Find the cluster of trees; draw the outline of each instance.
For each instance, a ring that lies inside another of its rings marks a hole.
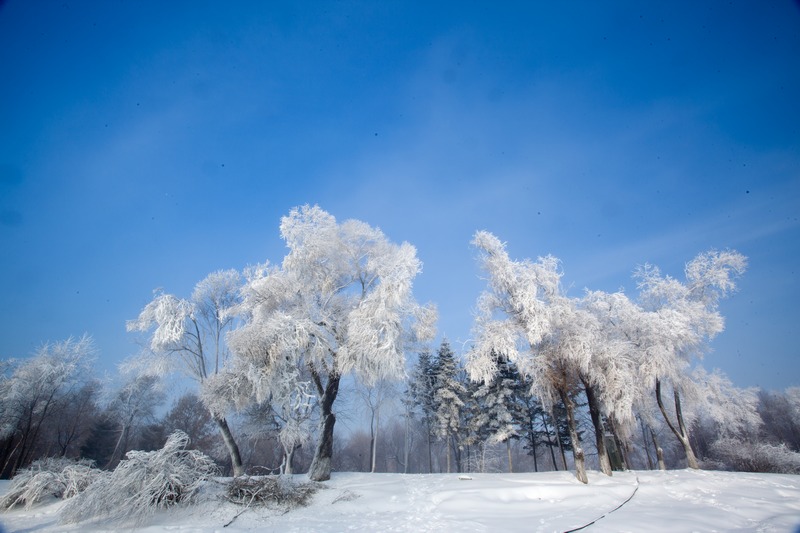
[[[459,358],[445,340],[433,355],[427,347],[434,336],[436,308],[415,302],[412,283],[421,268],[413,245],[391,243],[380,230],[353,219],[340,223],[318,207],[303,206],[282,219],[280,229],[289,251],[281,264],[214,272],[198,283],[188,299],[159,291],[127,328],[146,335],[145,350],[124,365],[127,380],[115,389],[88,377],[94,350],[88,337],[46,345],[29,360],[6,362],[0,383],[0,463],[5,477],[43,456],[85,457],[111,469],[131,448],[156,449],[173,429],[185,430],[194,445],[238,475],[257,465],[287,473],[307,469],[311,480],[326,480],[334,468],[402,471],[485,470],[498,467],[501,449],[507,468],[568,468],[567,451],[579,479],[586,482],[586,456],[610,476],[613,467],[678,465],[674,442],[690,468],[700,467],[698,457],[715,459],[718,464],[748,468],[734,451],[758,445],[780,446],[789,463],[800,457],[800,396],[794,388],[782,394],[735,388],[720,372],[707,373],[698,364],[710,341],[724,329],[718,302],[735,290],[735,279],[745,271],[746,259],[735,251],[702,253],[687,264],[685,281],[675,279],[646,264],[637,271],[638,297],[587,290],[581,298],[568,297],[561,286],[562,269],[556,257],[512,261],[502,242],[489,232],[477,232],[473,241],[488,286],[478,299],[473,342]],[[333,437],[343,390],[349,400],[361,399],[369,430],[352,429],[348,439]],[[194,381],[197,390],[178,399],[164,417],[155,416],[164,401],[163,379],[177,372]],[[416,363],[408,368],[406,353],[419,353]]]
[[[656,420],[653,399],[665,424],[682,445],[689,468],[700,467],[690,441],[690,414],[682,403],[688,394],[705,395],[704,401],[695,403],[726,432],[737,437],[758,428],[755,391],[737,391],[720,375],[713,380],[717,390],[702,386],[712,381],[702,375],[695,379],[689,371],[703,354],[710,340],[722,331],[724,322],[719,310],[719,301],[735,289],[735,279],[745,271],[746,258],[735,251],[701,253],[686,265],[686,281],[662,275],[657,267],[646,265],[635,271],[640,293],[636,303],[623,294],[587,290],[582,298],[568,298],[560,284],[562,273],[558,259],[550,256],[534,260],[514,261],[508,255],[504,244],[489,232],[478,232],[472,242],[479,251],[479,261],[487,276],[488,286],[479,299],[475,330],[476,342],[467,355],[467,368],[472,378],[490,383],[498,373],[498,361],[505,358],[516,364],[520,372],[530,379],[530,392],[542,401],[548,411],[559,400],[565,407],[577,478],[586,483],[585,454],[578,437],[574,396],[581,393],[586,399],[592,422],[601,471],[611,475],[611,465],[604,439],[607,425],[619,443],[632,433],[637,415],[651,430]],[[663,401],[668,390],[672,401]]]

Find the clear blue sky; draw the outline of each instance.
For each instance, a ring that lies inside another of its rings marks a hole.
[[[800,7],[792,1],[626,2],[173,2],[12,0],[0,3],[0,289],[0,357],[25,357],[40,343],[86,332],[95,336],[106,369],[138,349],[124,328],[159,287],[185,297],[208,272],[265,261],[280,262],[286,251],[278,233],[279,219],[294,206],[315,202],[341,220],[355,217],[383,229],[393,240],[414,243],[425,268],[416,284],[417,298],[440,306],[440,329],[457,348],[468,341],[474,304],[482,285],[469,242],[474,231],[487,228],[507,243],[515,258],[552,254],[562,259],[569,293],[578,297],[584,289],[636,291],[629,275],[638,263],[650,262],[679,277],[684,263],[706,248],[735,248],[751,258],[739,292],[722,305],[728,323],[706,365],[725,369],[737,385],[776,389],[800,384],[799,318],[800,214]]]

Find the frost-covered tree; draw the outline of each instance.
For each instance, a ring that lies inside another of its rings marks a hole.
[[[234,270],[224,270],[210,274],[196,285],[190,299],[184,299],[159,291],[150,303],[145,306],[138,318],[127,323],[128,331],[151,332],[148,345],[150,351],[133,362],[144,374],[161,376],[177,370],[197,381],[202,391],[209,378],[219,373],[227,358],[228,352],[224,337],[235,319],[229,311],[238,302],[239,292],[242,283],[240,274]],[[211,415],[219,430],[229,454],[235,477],[244,473],[239,448],[223,412],[212,411]]]
[[[172,406],[160,422],[166,433],[170,434],[176,430],[181,430],[188,436],[191,447],[217,459],[219,455],[217,452],[218,434],[217,426],[208,415],[208,410],[195,392],[186,392],[173,402]]]
[[[638,428],[642,430],[644,450],[650,462],[648,443],[652,441],[660,468],[665,469],[663,451],[658,443],[662,416],[657,406],[653,392],[653,384],[642,379],[640,366],[643,359],[647,359],[648,354],[659,354],[663,348],[660,343],[661,339],[655,326],[659,323],[654,313],[646,311],[622,292],[608,293],[601,291],[587,291],[582,301],[583,306],[598,319],[605,342],[604,349],[593,360],[593,375],[601,395],[604,412],[616,429],[615,438],[628,437]],[[625,448],[624,442],[620,442],[620,449]]]
[[[320,481],[330,477],[335,419],[334,406],[342,376],[351,373],[369,385],[385,378],[398,378],[404,375],[404,351],[417,339],[431,337],[435,313],[433,309],[420,306],[412,296],[412,281],[422,268],[412,244],[392,244],[380,230],[354,219],[338,224],[333,216],[318,207],[303,206],[292,210],[281,222],[280,230],[289,250],[280,267],[254,269],[250,271],[244,293],[244,300],[238,309],[245,323],[229,335],[230,345],[239,360],[235,367],[257,397],[263,399],[272,394],[273,401],[280,403],[287,401],[286,395],[276,395],[275,390],[289,391],[305,382],[298,369],[307,371],[318,398],[320,419],[319,437],[309,474],[310,479]]]
[[[783,391],[759,391],[759,413],[764,422],[764,428],[765,438],[774,444],[784,444],[794,451],[800,451],[800,387],[793,387]]]
[[[481,441],[488,441],[492,443],[505,443],[508,462],[508,471],[513,473],[513,466],[511,450],[511,441],[520,437],[519,427],[523,418],[523,412],[517,398],[520,392],[520,381],[518,373],[513,363],[496,353],[498,360],[498,371],[493,381],[481,383],[474,391],[472,396],[479,408],[473,421],[473,425]]]
[[[0,428],[2,471],[3,477],[10,477],[19,469],[31,463],[37,448],[41,445],[40,438],[47,427],[55,423],[55,417],[62,415],[66,400],[86,382],[89,363],[95,352],[94,343],[87,334],[80,338],[45,344],[29,359],[12,363],[9,372],[0,378]]]
[[[381,413],[389,407],[391,402],[396,396],[396,390],[393,382],[383,379],[370,386],[362,384],[356,388],[358,394],[363,401],[364,411],[368,415],[370,436],[370,453],[371,467],[370,472],[375,473],[377,468],[378,444],[378,440],[381,429]]]
[[[581,482],[587,483],[584,453],[579,441],[572,393],[578,385],[579,371],[588,367],[591,350],[591,340],[586,331],[580,327],[581,320],[573,302],[563,294],[560,284],[562,274],[558,260],[551,256],[540,258],[535,262],[511,260],[502,242],[489,232],[481,231],[476,234],[472,242],[479,249],[479,262],[487,277],[488,287],[479,298],[475,327],[476,341],[468,356],[467,368],[473,381],[492,381],[498,370],[497,359],[492,355],[497,352],[505,354],[517,367],[530,384],[531,392],[550,409],[559,399],[565,406],[575,460],[576,475]]]
[[[800,453],[788,449],[784,444],[776,445],[760,442],[750,442],[730,437],[726,437],[715,441],[711,448],[711,453],[716,460],[721,462],[726,469],[744,472],[762,472],[796,474],[800,474]]]
[[[458,378],[459,367],[448,341],[444,339],[438,349],[434,368],[435,384],[434,401],[436,408],[434,415],[434,424],[436,435],[445,442],[447,473],[451,472],[451,448],[456,445],[454,439],[459,432],[462,408],[464,407],[464,396],[467,390]]]
[[[87,442],[91,435],[92,426],[100,415],[100,410],[98,403],[102,388],[100,382],[96,380],[90,380],[82,385],[76,390],[70,392],[64,397],[63,408],[55,423],[50,426],[52,437],[55,442],[55,447],[51,447],[50,455],[56,454],[62,457],[78,458],[81,454],[81,449]]]
[[[195,450],[187,449],[189,439],[184,432],[176,431],[167,438],[163,448],[153,451],[130,451],[112,472],[96,479],[83,491],[65,504],[60,513],[60,521],[65,524],[82,522],[95,523],[112,523],[122,529],[140,525],[157,511],[194,500],[204,483],[219,472],[212,459]]]
[[[545,443],[549,436],[549,431],[543,430],[539,423],[544,420],[546,413],[539,400],[529,393],[530,387],[525,385],[523,380],[518,387],[517,396],[518,407],[520,411],[520,437],[524,443],[522,448],[533,458],[534,464],[534,471],[539,473],[539,464],[537,451],[540,445]],[[555,456],[551,448],[551,455],[554,468],[557,468]]]
[[[429,351],[425,350],[419,353],[418,358],[410,377],[408,389],[411,400],[419,412],[426,434],[428,457],[428,472],[433,473],[432,451],[433,439],[435,435],[434,424],[436,409],[435,393],[436,389],[435,360]]]
[[[125,453],[138,443],[131,442],[132,438],[138,438],[147,424],[154,422],[156,409],[164,402],[166,395],[161,386],[157,377],[146,375],[137,375],[128,379],[113,396],[107,408],[107,416],[116,423],[118,436],[109,460],[105,467],[109,468],[113,466],[123,458]]]
[[[717,369],[710,373],[698,365],[691,374],[691,378],[695,385],[696,402],[700,423],[705,426],[713,426],[714,432],[719,438],[730,437],[748,437],[755,438],[758,434],[763,423],[758,411],[758,388],[737,388],[722,371]]]
[[[667,425],[683,447],[689,468],[700,468],[691,444],[688,425],[684,417],[681,395],[682,384],[692,363],[703,356],[710,340],[724,330],[724,320],[719,311],[719,301],[736,289],[735,279],[745,271],[747,262],[745,257],[736,251],[711,251],[700,254],[687,264],[685,270],[686,281],[683,283],[669,276],[662,276],[658,268],[648,265],[639,268],[636,273],[640,294],[640,304],[647,313],[641,314],[642,323],[639,354],[639,372],[646,386],[654,386],[657,403]],[[661,395],[665,385],[671,385],[674,409],[674,415],[670,415]]]
[[[0,501],[0,510],[6,511],[19,506],[29,509],[34,505],[40,502],[51,498],[66,499],[73,497],[83,491],[94,481],[103,475],[102,471],[94,467],[91,461],[70,459],[63,457],[49,457],[34,461],[31,465],[17,472]]]
[[[620,437],[629,436],[635,425],[635,408],[642,404],[646,393],[637,376],[636,341],[642,310],[622,292],[608,293],[601,291],[587,291],[579,304],[594,317],[591,323],[596,332],[589,369],[582,376],[596,437],[597,446],[603,471],[610,474],[610,464],[604,443],[604,424],[602,418],[606,418],[621,454],[624,447]]]

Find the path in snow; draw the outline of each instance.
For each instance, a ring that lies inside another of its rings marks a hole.
[[[680,470],[664,472],[617,472],[612,478],[590,471],[588,485],[580,484],[570,472],[507,474],[470,474],[470,479],[459,479],[459,474],[392,474],[336,473],[315,496],[311,506],[284,514],[271,510],[255,508],[242,513],[229,527],[224,527],[242,508],[214,500],[189,508],[163,512],[133,531],[140,533],[340,532],[349,531],[423,532],[430,531],[467,532],[562,532],[575,529],[601,518],[582,532],[663,532],[716,531],[787,532],[800,531],[800,476]],[[61,502],[0,514],[0,521],[8,533],[18,532],[35,533],[120,531],[119,526],[63,526],[57,523],[57,512]]]

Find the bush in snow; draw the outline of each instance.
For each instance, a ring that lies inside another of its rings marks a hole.
[[[773,444],[745,442],[731,438],[724,438],[716,441],[711,447],[712,458],[722,463],[727,469],[744,472],[755,472],[778,473],[800,474],[800,453],[791,451],[783,444],[777,446]]]
[[[241,505],[276,506],[287,510],[307,505],[312,497],[322,485],[314,482],[296,483],[288,476],[260,476],[258,477],[237,477],[230,482],[227,492],[227,499],[233,503]]]
[[[8,510],[21,505],[27,510],[34,504],[48,497],[63,499],[70,498],[82,492],[95,480],[104,474],[101,470],[94,468],[92,461],[82,460],[78,461],[59,457],[52,457],[33,462],[28,468],[19,471],[11,482],[7,493],[0,502],[0,509]]]
[[[100,478],[76,498],[68,502],[62,510],[61,519],[63,523],[75,523],[88,520],[129,521],[140,522],[158,510],[192,500],[202,483],[217,473],[217,467],[212,459],[198,451],[185,449],[189,439],[182,431],[175,431],[168,438],[163,448],[152,452],[130,451],[110,475]]]

